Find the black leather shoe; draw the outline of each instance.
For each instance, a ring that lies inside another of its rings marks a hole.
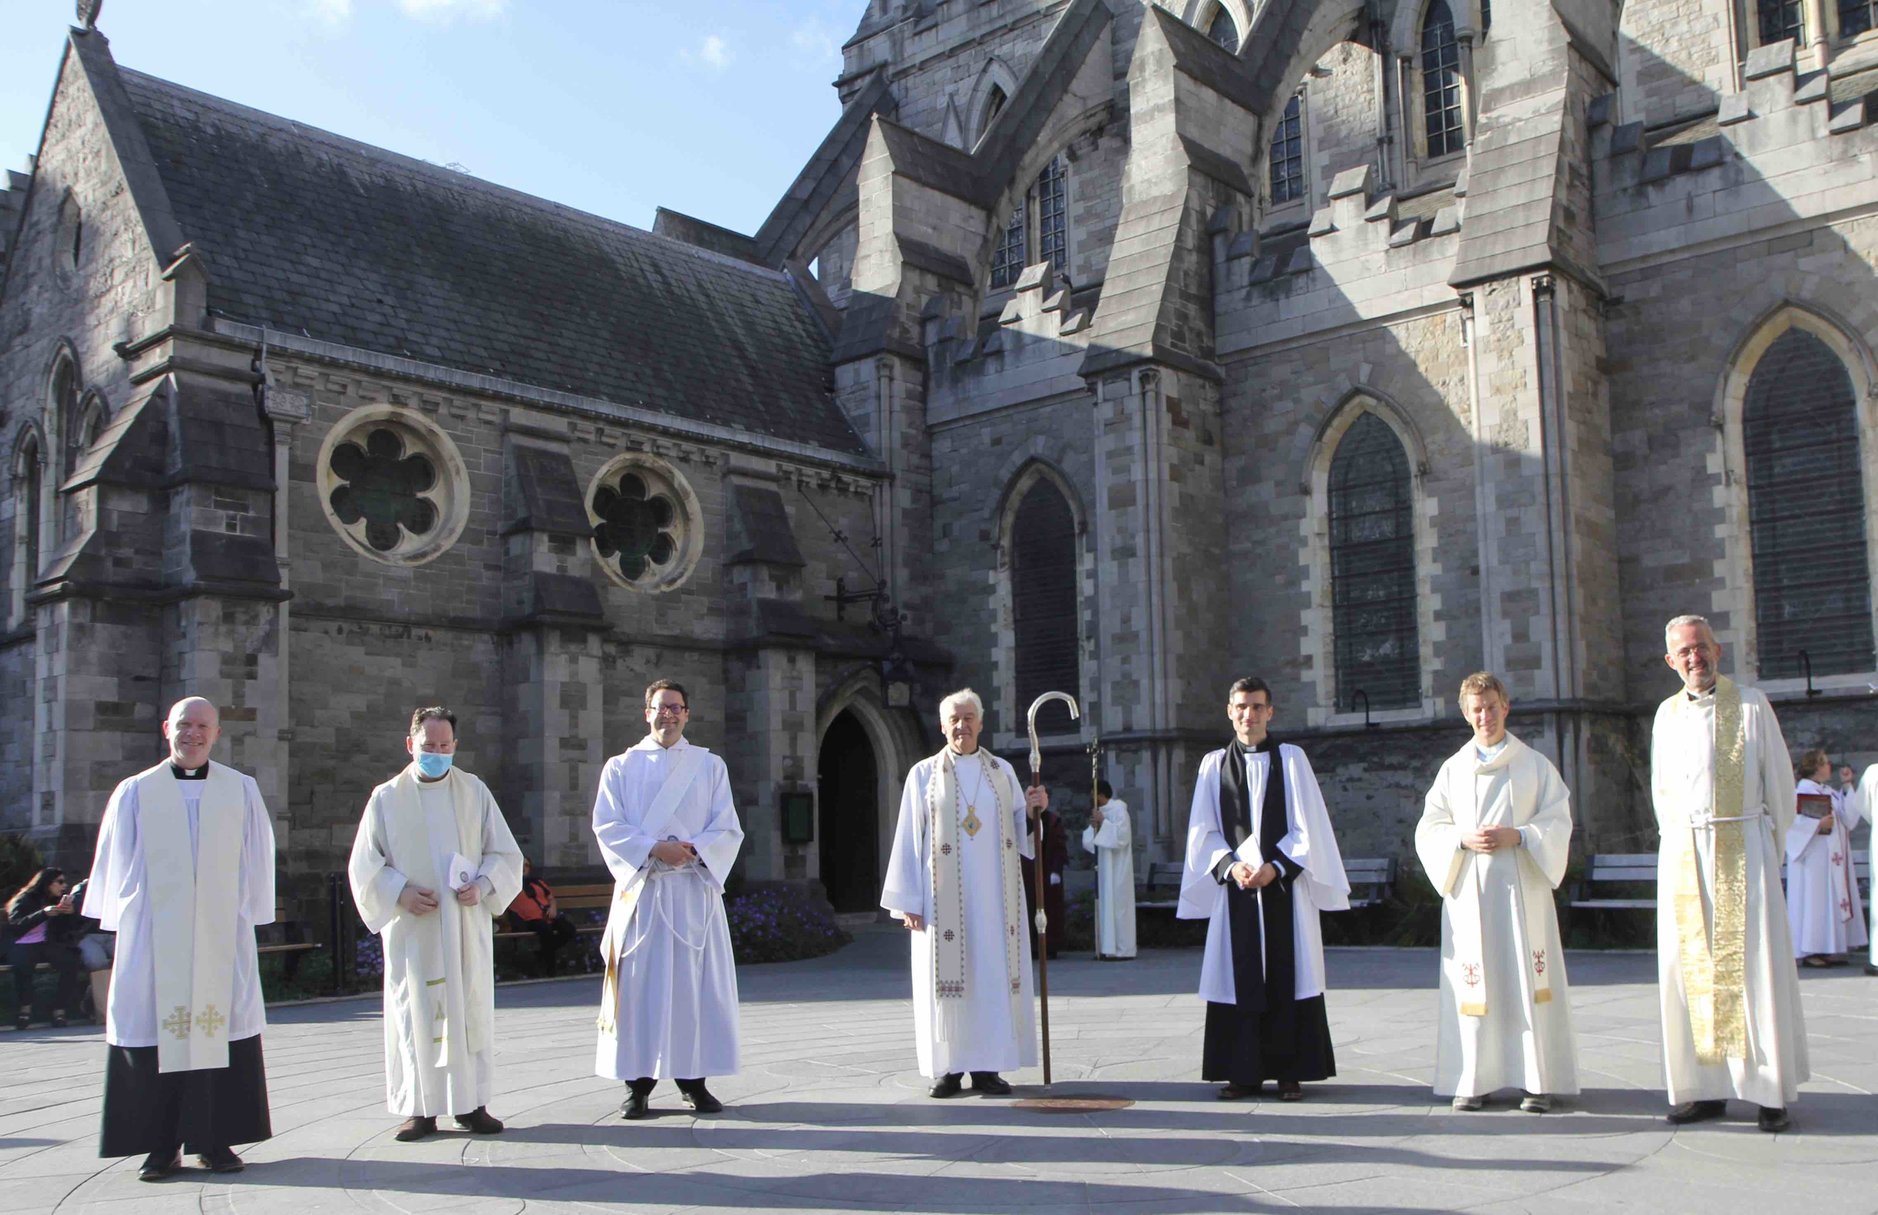
[[[149,1153],[142,1165],[138,1175],[139,1181],[152,1182],[164,1180],[182,1168],[180,1148]]]
[[[489,1135],[502,1133],[505,1124],[487,1113],[486,1107],[479,1107],[469,1113],[455,1116],[456,1123],[474,1134]]]
[[[1790,1129],[1790,1120],[1787,1110],[1783,1107],[1760,1107],[1757,1118],[1758,1129],[1764,1132],[1777,1133]]]
[[[425,1138],[435,1133],[437,1129],[435,1117],[413,1116],[404,1121],[393,1135],[398,1142],[414,1142]]]
[[[1721,1118],[1725,1113],[1727,1103],[1723,1100],[1702,1100],[1678,1104],[1672,1107],[1666,1116],[1666,1120],[1673,1125],[1680,1125]]]
[[[714,1114],[722,1112],[723,1106],[720,1100],[710,1093],[701,1079],[694,1083],[680,1086],[681,1098],[698,1114]]]
[[[1012,1093],[1012,1085],[995,1072],[972,1072],[972,1086],[975,1091],[987,1095],[1008,1095]]]
[[[948,1073],[939,1078],[929,1089],[929,1096],[935,1098],[949,1098],[962,1093],[962,1073]]]
[[[1295,1080],[1280,1080],[1277,1084],[1278,1097],[1282,1101],[1291,1102],[1302,1101],[1304,1094],[1301,1083]]]
[[[1258,1097],[1262,1095],[1262,1085],[1243,1086],[1231,1083],[1227,1083],[1217,1090],[1217,1099],[1224,1101],[1240,1100]]]
[[[628,1120],[643,1120],[652,1116],[649,1104],[649,1091],[634,1090],[629,1091],[627,1098],[621,1108],[621,1118]]]
[[[227,1147],[212,1147],[206,1149],[195,1158],[201,1167],[216,1173],[232,1173],[240,1171],[246,1167],[240,1157]]]

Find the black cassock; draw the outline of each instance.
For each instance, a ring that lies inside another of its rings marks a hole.
[[[225,1068],[160,1073],[157,1047],[109,1047],[105,1077],[100,1153],[103,1157],[143,1155],[182,1148],[190,1154],[270,1139],[271,1125],[260,1034],[228,1043],[229,1063]]]
[[[1279,850],[1279,843],[1289,832],[1288,803],[1282,760],[1276,740],[1268,739],[1250,751],[1269,755],[1269,772],[1260,809],[1259,845],[1262,859],[1275,865],[1281,876],[1261,891],[1243,891],[1228,876],[1236,857],[1224,857],[1213,873],[1225,888],[1236,1000],[1234,1005],[1208,1001],[1203,1046],[1202,1079],[1252,1088],[1265,1081],[1317,1081],[1336,1075],[1323,995],[1297,1000],[1292,886],[1303,869]],[[1244,748],[1234,739],[1220,765],[1219,811],[1223,837],[1236,848],[1251,834],[1250,801]],[[1263,946],[1260,929],[1260,900],[1264,905]]]

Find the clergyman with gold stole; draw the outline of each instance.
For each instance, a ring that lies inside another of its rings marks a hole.
[[[1474,736],[1444,763],[1426,796],[1414,843],[1425,874],[1442,898],[1440,998],[1433,1091],[1459,1110],[1479,1110],[1496,1090],[1521,1089],[1520,1110],[1547,1113],[1555,1097],[1579,1093],[1570,1002],[1553,892],[1565,875],[1573,826],[1569,791],[1551,760],[1505,730],[1510,703],[1503,682],[1488,672],[1476,672],[1462,682],[1458,700]]]
[[[1683,1124],[1722,1116],[1729,1098],[1756,1104],[1760,1130],[1776,1133],[1789,1127],[1788,1108],[1810,1074],[1797,977],[1780,878],[1781,845],[1796,811],[1795,780],[1781,729],[1764,694],[1719,674],[1722,649],[1706,619],[1688,614],[1666,625],[1666,662],[1683,680],[1683,688],[1661,704],[1655,716],[1652,743],[1652,795],[1660,835],[1657,902],[1660,999],[1670,1123]]]
[[[440,1115],[475,1134],[499,1134],[504,1125],[487,1111],[493,1088],[494,1024],[493,925],[521,888],[522,854],[494,798],[481,780],[455,765],[457,717],[444,706],[416,709],[404,743],[412,762],[372,792],[361,819],[349,863],[349,885],[366,928],[382,935],[387,1109],[405,1118],[394,1138],[409,1143],[435,1134]]]
[[[174,704],[162,726],[170,757],[117,785],[103,815],[82,913],[118,936],[106,1015],[106,1062],[100,1155],[110,1157],[146,1153],[139,1179],[157,1182],[178,1172],[184,1148],[212,1172],[234,1172],[244,1166],[231,1147],[272,1137],[261,1040],[265,1019],[254,928],[274,921],[276,848],[269,814],[254,779],[208,758],[220,734],[219,710],[206,699],[191,696]]]
[[[978,745],[984,722],[982,701],[975,692],[964,688],[945,697],[938,712],[946,746],[913,766],[906,779],[880,904],[909,930],[918,1067],[932,1081],[928,1095],[942,1099],[960,1095],[968,1071],[976,1093],[993,1096],[1009,1095],[1013,1088],[1001,1073],[1038,1062],[1038,1042],[1031,995],[1031,951],[1019,862],[1035,856],[1030,821],[1049,805],[1043,787],[1024,789],[1011,765]]]

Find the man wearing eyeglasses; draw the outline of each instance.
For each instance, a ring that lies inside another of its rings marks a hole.
[[[743,838],[722,759],[682,737],[689,719],[688,695],[682,685],[661,678],[645,690],[646,738],[606,761],[593,814],[593,828],[616,885],[601,950],[605,965],[596,1073],[629,1085],[621,1116],[634,1121],[651,1116],[649,1098],[658,1078],[673,1078],[687,1104],[699,1114],[717,1113],[724,1107],[706,1088],[707,1076],[733,1074],[739,1067],[738,992],[722,893]]]

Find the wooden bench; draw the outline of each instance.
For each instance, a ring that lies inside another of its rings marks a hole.
[[[1391,897],[1397,874],[1397,861],[1393,858],[1360,858],[1345,861],[1344,867],[1351,886],[1350,908],[1354,910],[1383,904]],[[1137,897],[1136,910],[1171,911],[1177,907],[1178,895],[1185,865],[1175,862],[1154,862],[1149,865],[1147,880]],[[1174,898],[1155,897],[1155,892],[1162,889],[1172,891]]]
[[[325,949],[323,943],[307,940],[306,928],[299,921],[287,919],[285,900],[277,900],[273,924],[259,926],[256,930],[257,956],[264,957],[278,955],[283,957],[283,974],[289,980],[294,979],[304,954]]]
[[[1397,874],[1397,861],[1392,858],[1358,858],[1345,861],[1344,868],[1351,888],[1349,906],[1353,910],[1382,905],[1391,898]]]
[[[613,899],[614,887],[611,882],[581,885],[571,885],[554,890],[554,899],[560,913],[576,920],[578,933],[584,936],[591,935],[596,936],[604,932],[607,912]],[[504,929],[495,934],[495,940],[516,940],[533,938],[534,933],[525,929]],[[599,915],[578,916],[573,913],[598,911]]]
[[[1590,858],[1583,877],[1575,883],[1569,903],[1569,908],[1589,910],[1652,910],[1656,909],[1657,853],[1639,854],[1599,854]],[[1647,887],[1647,894],[1636,891],[1637,887]]]

